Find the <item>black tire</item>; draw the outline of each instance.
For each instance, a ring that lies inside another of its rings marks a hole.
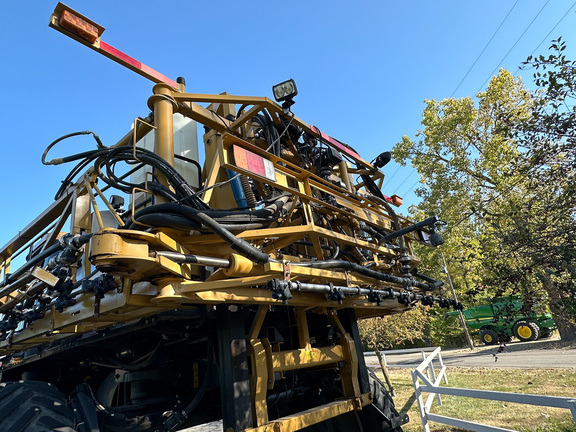
[[[482,342],[486,345],[493,345],[499,342],[498,334],[493,330],[489,328],[485,328],[480,330],[480,338]]]
[[[540,328],[540,339],[544,339],[552,337],[554,330],[550,328],[544,327],[545,328]]]
[[[540,335],[540,330],[537,324],[533,322],[529,321],[519,321],[514,325],[513,330],[515,337],[524,342],[529,341],[533,341],[538,339]]]
[[[73,411],[68,407],[66,397],[56,389],[56,387],[47,383],[38,381],[22,381],[18,382],[0,383],[0,431],[5,432],[74,432],[75,418]]]

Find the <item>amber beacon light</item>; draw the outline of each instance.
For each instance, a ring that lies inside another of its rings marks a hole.
[[[175,88],[178,88],[178,83],[110,45],[101,40],[101,36],[105,29],[104,27],[62,3],[58,3],[50,19],[49,26],[70,37],[142,76],[156,83],[165,83]]]
[[[77,38],[92,44],[96,43],[104,31],[105,28],[67,6],[62,3],[58,3],[50,20],[50,26],[60,31],[67,31]]]

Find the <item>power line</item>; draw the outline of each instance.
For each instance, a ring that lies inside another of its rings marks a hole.
[[[404,179],[400,184],[394,191],[393,194],[397,194],[396,193],[404,184],[408,178],[412,177],[412,176],[416,171],[417,170],[413,170],[409,175],[404,178]]]
[[[483,89],[485,85],[498,69],[500,66],[515,47],[524,35],[535,21],[550,1],[551,0],[547,0],[540,10],[528,25],[512,46],[493,71],[489,75],[488,77],[476,92],[477,94]]]
[[[557,22],[554,26],[548,33],[540,42],[536,47],[531,53],[530,56],[534,55],[534,54],[544,42],[548,39],[551,34],[565,18],[576,5],[575,1],[568,9],[565,13]],[[521,69],[521,67],[519,67],[515,73],[514,75],[516,75]]]
[[[494,33],[482,51],[478,56],[464,77],[460,82],[450,97],[453,97],[456,92],[491,42],[514,8],[519,0],[517,0],[511,8]],[[549,37],[552,33],[568,15],[572,9],[576,6],[576,1],[567,10],[564,14],[534,49],[530,55],[532,56]],[[539,12],[516,42],[515,45],[539,15],[547,4],[547,2]],[[419,179],[402,195],[405,196],[411,192],[419,184]],[[466,219],[472,216],[475,212],[466,216],[456,224],[456,226],[463,222]],[[495,197],[489,200],[489,202],[506,192],[511,188],[501,193]],[[519,67],[514,75],[516,75],[521,69]],[[504,58],[507,56],[514,47],[513,46]],[[400,167],[395,170],[394,175],[397,172]],[[387,183],[391,180],[389,179],[386,183]]]
[[[396,169],[392,175],[390,175],[382,187],[383,188],[385,187],[396,174],[401,167],[401,166],[399,163]]]
[[[416,186],[420,183],[420,179],[418,179],[404,194],[401,195],[404,196],[404,197],[408,195],[412,190],[416,188]]]
[[[498,27],[490,39],[486,44],[474,62],[470,67],[458,85],[452,93],[450,97],[451,99],[460,87],[469,74],[480,58],[492,41],[517,4],[520,0],[516,0],[516,1]]]

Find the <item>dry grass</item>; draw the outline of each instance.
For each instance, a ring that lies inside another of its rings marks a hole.
[[[442,396],[443,405],[439,407],[435,401],[431,409],[433,413],[525,432],[576,432],[576,426],[568,410],[449,396]],[[448,368],[449,387],[455,387],[532,394],[571,397],[576,397],[576,369],[541,369],[515,370],[476,368]],[[395,404],[398,411],[408,410],[410,422],[402,428],[406,432],[422,431],[420,419],[413,396],[413,388],[409,369],[390,369],[389,374],[396,391]],[[436,423],[431,423],[431,430],[435,432],[456,431],[461,430]]]

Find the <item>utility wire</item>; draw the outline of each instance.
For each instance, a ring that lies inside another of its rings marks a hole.
[[[551,34],[566,17],[570,12],[576,5],[575,1],[568,9],[565,13],[557,22],[554,26],[548,33],[540,42],[536,47],[531,53],[530,56],[534,55],[534,54],[544,42],[548,39]],[[518,75],[516,74],[523,68],[519,67],[518,68],[514,75]]]
[[[482,51],[478,56],[466,74],[460,82],[450,97],[453,97],[456,92],[477,62],[491,42],[512,11],[515,7],[519,0],[517,0],[502,21]],[[575,1],[566,11],[564,14],[556,23],[530,54],[531,57],[550,36],[576,5]],[[417,181],[404,193],[404,197],[411,192],[418,185],[419,181]],[[466,216],[455,225],[457,226],[465,220],[473,215],[474,213]],[[398,167],[388,181],[383,185],[385,186],[399,169]],[[515,76],[521,70],[520,66],[514,74]],[[546,4],[545,5],[534,19],[538,16]],[[492,199],[488,200],[492,202]],[[526,29],[523,34],[526,32]]]
[[[417,170],[413,170],[409,175],[405,177],[403,181],[401,182],[399,186],[397,186],[397,187],[393,193],[394,194],[401,188],[408,179],[408,178],[412,177],[412,176],[416,171]]]
[[[512,46],[493,71],[489,75],[488,77],[476,92],[477,94],[483,89],[485,85],[490,79],[498,69],[511,52],[513,50],[520,40],[532,25],[547,5],[551,0],[547,0],[546,2],[525,29]]]
[[[566,11],[562,17],[558,20],[554,26],[540,42],[530,54],[532,56],[539,48],[550,36],[551,34],[566,17],[576,5],[575,1]],[[494,200],[501,197],[518,184],[516,181],[505,190],[488,199],[484,205],[488,204]],[[471,213],[466,215],[456,223],[450,226],[447,231],[450,231],[458,226],[467,219],[468,219],[478,212],[478,210],[476,210]],[[539,12],[516,42],[515,45],[542,11],[548,2],[547,2]],[[403,195],[406,195],[411,192],[418,182],[417,182]],[[502,22],[500,26],[506,19],[518,1],[517,1]],[[484,50],[483,50],[478,57],[470,69],[471,69],[482,54]],[[452,97],[466,76],[465,76],[452,95]],[[519,67],[514,75],[516,75],[521,69]],[[506,57],[514,47],[514,45],[507,54]],[[488,45],[494,36],[493,36],[486,46]],[[500,27],[495,31],[497,32]],[[479,89],[476,93],[480,91]]]
[[[420,183],[420,179],[417,179],[415,183],[401,196],[406,196],[415,189],[418,184]]]
[[[450,98],[452,98],[469,74],[480,58],[492,41],[498,32],[513,10],[519,1],[520,0],[516,0],[516,1],[503,19],[498,27],[475,60],[466,73],[458,85],[452,93]]]
[[[383,185],[382,188],[384,188],[396,174],[401,167],[401,166],[399,163],[396,169],[393,173],[394,174],[390,175]]]

